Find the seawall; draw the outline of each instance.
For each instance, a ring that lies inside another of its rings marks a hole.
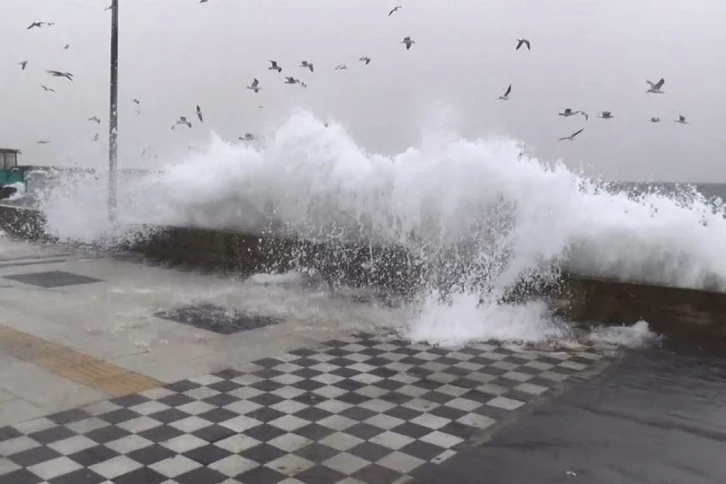
[[[249,273],[272,270],[282,272],[300,265],[315,270],[326,280],[343,282],[347,284],[371,286],[406,295],[421,277],[422,266],[401,248],[389,247],[370,248],[346,245],[318,244],[305,241],[269,236],[260,236],[226,231],[173,227],[143,227],[144,237],[125,245],[122,249],[140,253],[150,258],[178,263],[208,266],[219,270]],[[672,333],[707,333],[714,336],[726,338],[726,293],[688,289],[570,274],[564,274],[560,284],[543,295],[555,304],[558,312],[568,319],[583,324],[631,324],[645,319],[655,330]],[[36,209],[0,205],[0,229],[12,238],[58,242],[44,232],[44,215]],[[363,269],[372,260],[376,261],[375,270]]]

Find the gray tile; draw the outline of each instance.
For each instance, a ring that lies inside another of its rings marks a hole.
[[[45,288],[52,288],[93,283],[102,282],[102,280],[62,271],[47,271],[42,272],[15,274],[4,276],[4,278],[27,284]]]

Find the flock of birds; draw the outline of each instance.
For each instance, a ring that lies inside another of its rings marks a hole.
[[[646,81],[649,87],[645,93],[663,94],[665,79],[661,78],[656,82]],[[558,114],[563,117],[581,115],[585,121],[589,120],[589,116],[585,111],[567,108]],[[172,131],[180,126],[193,127],[190,117],[182,114],[171,127]],[[300,86],[307,89],[307,84],[293,75],[284,75],[284,84]],[[73,73],[54,70],[45,70],[48,75],[73,81]],[[523,46],[529,51],[531,47],[531,41],[525,38],[517,38],[515,50],[520,50]],[[246,89],[259,93],[263,88],[259,80],[255,77]],[[54,26],[53,22],[36,21],[27,26],[27,30],[49,26]],[[270,64],[267,69],[281,74],[284,68],[275,60],[269,60]],[[303,59],[297,67],[307,69],[312,74],[315,70],[314,63]],[[584,126],[568,136],[560,137],[558,141],[573,140],[585,130]],[[496,99],[499,101],[508,101],[512,90],[512,84],[510,83],[503,94]],[[400,43],[405,45],[406,50],[410,50],[412,46],[417,43],[409,36],[405,36]],[[614,119],[612,111],[600,111],[597,116],[602,119]],[[237,138],[242,141],[251,141],[257,139],[254,134],[249,132]],[[201,124],[205,122],[201,107],[197,104],[195,114]],[[357,60],[365,65],[370,64],[371,58],[367,56],[362,56]],[[403,5],[397,5],[388,12],[389,17],[403,8]],[[140,101],[135,98],[131,100],[136,106],[136,114],[140,115]],[[686,118],[679,114],[675,122],[682,124],[687,124]],[[346,64],[337,64],[334,71],[349,69]],[[44,91],[55,93],[56,90],[45,85],[39,85]],[[100,125],[101,119],[97,116],[93,116],[88,119]],[[28,61],[24,60],[18,63],[24,71],[28,65]],[[657,123],[661,121],[659,117],[650,117],[650,123]],[[142,156],[152,151],[146,147],[142,152]],[[99,134],[95,133],[92,141],[99,141]],[[48,144],[50,141],[40,140],[37,144]],[[206,3],[210,0],[199,0],[200,4]],[[69,49],[70,45],[65,43],[64,50]],[[110,10],[111,6],[105,9]]]

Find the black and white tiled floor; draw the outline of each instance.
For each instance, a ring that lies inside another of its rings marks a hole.
[[[485,343],[453,351],[385,337],[363,334],[330,341],[314,349],[304,349],[250,363],[243,371],[228,370],[0,429],[0,484],[197,484],[402,483],[422,464],[443,462],[502,419],[531,406],[533,399],[552,390],[573,375],[584,371],[605,356],[594,350],[560,353],[509,350]]]

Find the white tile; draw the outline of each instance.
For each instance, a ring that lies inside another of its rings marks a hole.
[[[562,382],[568,379],[568,375],[566,375],[551,371],[545,371],[539,375],[539,377],[553,381],[558,382]]]
[[[169,424],[170,426],[187,433],[191,433],[201,429],[211,426],[213,423],[206,420],[196,416],[189,416],[189,417],[173,422]]]
[[[524,405],[524,402],[504,397],[499,396],[487,402],[487,405],[490,406],[507,410],[514,410]]]
[[[408,408],[422,412],[428,412],[433,409],[439,406],[439,404],[423,399],[415,398],[403,404],[402,406]]]
[[[419,439],[422,441],[447,449],[456,445],[464,441],[463,439],[440,431],[435,431]]]
[[[231,419],[218,424],[237,432],[243,432],[252,428],[258,426],[262,424],[259,420],[241,415]]]
[[[217,408],[215,406],[202,401],[195,401],[175,408],[185,413],[192,415],[198,415],[209,411]]]
[[[524,365],[526,367],[542,370],[544,371],[549,370],[554,367],[554,365],[540,361],[535,360],[529,362]]]
[[[440,387],[435,390],[439,393],[441,393],[455,397],[458,397],[469,391],[469,389],[457,386],[447,384]]]
[[[292,385],[301,381],[305,379],[291,374],[285,373],[287,374],[279,375],[270,379],[274,382],[286,385]]]
[[[368,385],[376,383],[384,379],[383,378],[369,373],[362,373],[351,377],[351,380],[357,381]]]
[[[13,425],[15,429],[24,434],[30,434],[48,429],[57,426],[54,422],[46,418],[42,417]]]
[[[369,364],[363,363],[357,363],[353,365],[348,365],[350,366],[346,367],[354,371],[361,372],[363,373],[372,371],[376,369],[377,368]]]
[[[177,453],[183,453],[209,444],[207,442],[190,434],[184,434],[161,443],[161,445]]]
[[[434,457],[431,461],[434,464],[440,464],[457,453],[453,450],[449,449]]]
[[[244,400],[256,397],[265,393],[252,387],[243,387],[232,391],[228,392],[229,395]]]
[[[163,411],[171,408],[170,406],[163,404],[157,401],[151,401],[142,403],[129,408],[131,410],[142,415],[149,415]]]
[[[6,458],[0,457],[0,476],[13,472],[21,468],[20,466],[11,461]]]
[[[370,439],[370,442],[395,450],[397,450],[415,441],[415,439],[409,437],[392,431],[387,431]]]
[[[364,442],[363,440],[354,436],[339,432],[330,435],[319,441],[322,444],[339,451],[345,451],[354,447]]]
[[[328,399],[316,405],[314,407],[333,413],[339,413],[343,411],[352,407],[352,405],[338,400],[332,399]]]
[[[276,366],[272,368],[273,370],[285,373],[292,373],[296,371],[298,371],[305,368],[301,366],[293,363],[289,363],[284,363]]]
[[[100,401],[87,406],[83,408],[84,411],[93,416],[101,415],[115,411],[120,409],[124,407],[114,404],[109,401]]]
[[[287,454],[266,464],[266,466],[288,476],[298,474],[315,465],[313,462],[293,454]]]
[[[82,468],[82,466],[66,457],[58,457],[58,458],[29,467],[28,470],[45,480],[49,480],[59,476],[64,475]]]
[[[346,429],[356,424],[357,422],[349,418],[335,414],[327,417],[315,423],[334,430],[339,431]]]
[[[108,422],[102,420],[96,417],[93,417],[64,425],[74,432],[81,434],[87,433],[98,429],[110,426]]]
[[[393,452],[377,462],[378,464],[403,474],[406,474],[419,467],[425,463],[425,461],[401,452]]]
[[[256,446],[260,444],[261,442],[249,436],[240,433],[217,442],[214,445],[233,453],[239,453],[243,451]]]
[[[489,417],[484,416],[470,413],[458,419],[457,418],[457,422],[477,428],[481,429],[485,429],[495,424],[497,421]]]
[[[529,383],[522,383],[513,389],[526,393],[534,395],[540,395],[548,390],[548,388],[542,386]]]
[[[365,420],[364,423],[388,430],[398,426],[406,422],[401,419],[387,415],[383,414],[379,414]]]
[[[310,424],[309,420],[302,419],[293,415],[286,415],[269,422],[269,424],[276,427],[286,431],[290,432]]]
[[[250,460],[234,454],[211,464],[208,467],[229,477],[232,477],[257,467],[260,465],[252,460]]]
[[[346,393],[346,391],[334,386],[325,386],[314,390],[313,393],[319,395],[328,399],[333,399]]]
[[[215,396],[220,394],[220,392],[212,389],[208,387],[199,387],[182,393],[191,398],[199,400]]]
[[[564,361],[558,365],[556,366],[574,370],[581,371],[587,368],[587,365],[567,360],[568,361]]]
[[[269,393],[271,393],[282,398],[291,399],[296,397],[306,392],[301,389],[294,387],[288,386],[284,386]]]
[[[378,398],[388,393],[389,391],[376,386],[371,385],[369,386],[365,386],[356,390],[355,389],[355,393],[374,399]]]
[[[69,455],[95,446],[98,444],[90,439],[82,435],[78,435],[55,442],[48,445],[49,447],[63,455]]]
[[[293,414],[307,408],[307,405],[301,403],[294,400],[285,400],[269,407],[273,409],[286,414]]]
[[[223,379],[210,374],[206,374],[192,378],[189,378],[189,381],[205,386],[206,386],[223,381]]]
[[[177,392],[164,388],[155,388],[153,389],[147,390],[140,393],[140,395],[149,398],[153,400],[157,400],[167,396],[175,394]]]
[[[362,403],[358,406],[375,412],[381,413],[385,412],[395,407],[396,405],[390,402],[384,400],[378,399],[374,399]]]
[[[342,473],[346,475],[349,475],[354,473],[366,466],[370,464],[370,462],[353,455],[346,452],[342,452],[323,462],[323,465]]]
[[[104,445],[121,454],[127,454],[136,450],[148,447],[153,444],[153,442],[138,435],[130,435],[108,443]]]
[[[235,402],[231,403],[223,407],[224,409],[229,410],[240,415],[244,415],[258,409],[263,406],[248,400],[242,400]]]
[[[234,378],[232,381],[239,384],[244,385],[251,385],[259,382],[263,380],[263,379],[255,375],[249,374],[245,374]]]
[[[506,393],[509,389],[505,387],[498,385],[490,383],[486,383],[476,388],[477,391],[497,396]]]
[[[344,378],[333,374],[327,373],[323,373],[312,378],[311,380],[328,385],[334,384],[344,380]]]
[[[339,366],[328,364],[330,363],[324,363],[322,362],[317,364],[310,367],[310,369],[321,372],[326,373],[333,371],[334,371],[340,368]]]
[[[154,419],[147,416],[142,416],[117,424],[117,427],[119,427],[133,433],[138,433],[160,426],[162,423]]]
[[[202,467],[202,465],[182,455],[176,455],[176,456],[165,459],[149,466],[153,470],[169,478],[172,478],[200,467]]]
[[[448,424],[452,420],[445,418],[441,417],[427,413],[425,413],[411,420],[412,423],[426,427],[432,429],[438,429]]]
[[[40,447],[40,444],[34,440],[26,436],[21,436],[16,438],[4,441],[0,441],[0,455],[4,456],[8,456],[38,447]]]
[[[502,379],[503,378],[520,382],[525,382],[533,378],[534,376],[523,373],[515,371],[511,371],[502,375]]]
[[[287,452],[294,452],[311,443],[311,440],[293,433],[287,433],[274,438],[267,443]]]

